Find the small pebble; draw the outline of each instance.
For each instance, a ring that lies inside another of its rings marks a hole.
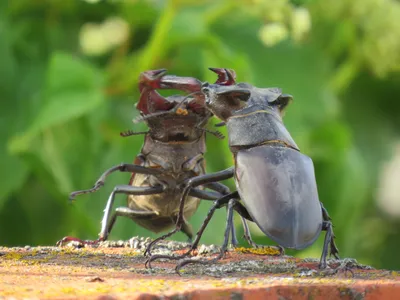
[[[202,244],[199,249],[198,252],[198,254],[203,254],[207,253],[207,246],[206,246],[203,244]]]
[[[101,278],[97,276],[95,277],[89,278],[85,281],[92,282],[104,282],[104,279]]]
[[[133,237],[135,238],[131,238],[129,241],[130,248],[137,249],[139,249],[140,241],[136,238],[138,237]]]

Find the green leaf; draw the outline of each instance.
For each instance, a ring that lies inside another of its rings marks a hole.
[[[18,114],[18,106],[15,100],[16,94],[18,90],[21,86],[17,77],[18,65],[15,57],[12,51],[12,46],[10,42],[10,26],[3,17],[0,21],[0,36],[3,36],[0,40],[0,69],[0,94],[2,98],[0,105],[0,141],[6,141],[10,137],[13,131],[14,124]],[[20,159],[12,156],[7,151],[6,143],[0,143],[0,175],[1,179],[0,184],[0,210],[10,194],[21,186],[25,180],[28,173],[26,166],[22,163]]]
[[[14,137],[9,144],[9,150],[13,153],[23,152],[28,150],[32,140],[44,130],[78,117],[88,113],[101,104],[104,100],[104,96],[102,90],[102,77],[100,72],[91,65],[72,56],[60,53],[55,53],[50,61],[44,93],[45,100],[43,105],[29,128],[22,134]]]
[[[174,41],[178,40],[183,41],[190,40],[201,36],[205,34],[207,30],[206,23],[205,25],[203,16],[199,13],[198,9],[194,10],[193,8],[189,10],[184,10],[174,18],[171,28],[170,33],[170,38],[169,36],[170,41]],[[190,26],[187,25],[190,24]]]
[[[7,199],[10,193],[16,190],[22,185],[26,178],[28,174],[28,170],[19,158],[11,156],[6,152],[6,148],[0,147],[1,174],[0,189],[1,193],[0,198],[0,211],[2,208],[2,206]]]

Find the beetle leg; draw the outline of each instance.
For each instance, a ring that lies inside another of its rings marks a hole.
[[[328,252],[328,248],[330,245],[330,254],[335,256],[334,257],[338,259],[339,259],[339,257],[338,253],[339,253],[338,249],[335,244],[334,239],[335,237],[333,232],[332,223],[329,221],[324,221],[323,224],[322,230],[325,230],[326,232],[323,249],[320,261],[319,268],[321,269],[325,269],[327,265],[326,260]]]
[[[224,196],[219,198],[220,199],[215,200],[213,206],[209,210],[207,215],[202,225],[196,234],[196,237],[189,250],[183,254],[178,256],[160,255],[154,255],[149,258],[146,262],[145,266],[151,268],[151,262],[158,259],[165,259],[176,260],[181,259],[189,255],[194,250],[198,247],[199,242],[204,231],[215,212],[215,211],[228,203],[230,199],[238,197],[238,192],[234,192]]]
[[[219,182],[211,182],[203,185],[208,188],[218,192],[224,195],[227,194],[231,193],[230,189],[225,185]]]
[[[77,191],[71,193],[69,197],[70,200],[73,200],[77,195],[91,193],[96,191],[101,188],[104,184],[107,177],[112,173],[117,171],[122,172],[136,173],[154,175],[158,175],[164,172],[160,169],[148,168],[134,164],[130,164],[122,163],[121,164],[110,168],[104,172],[96,182],[94,186],[90,189]]]
[[[181,230],[183,233],[187,235],[188,239],[188,243],[192,243],[193,237],[193,230],[191,224],[185,219],[184,218]]]
[[[224,237],[224,241],[219,254],[218,255],[218,256],[210,260],[199,260],[187,259],[182,261],[176,266],[175,270],[179,275],[179,270],[184,266],[188,264],[192,264],[196,263],[203,264],[209,264],[214,263],[220,259],[224,256],[228,246],[229,240],[229,236],[231,229],[233,225],[233,210],[235,202],[239,200],[235,199],[230,199],[228,205],[228,211],[227,216],[226,227]]]
[[[325,269],[327,265],[326,260],[328,252],[328,248],[329,244],[333,237],[332,236],[332,226],[330,222],[328,221],[324,221],[323,223],[322,230],[325,230],[326,232],[325,238],[324,241],[323,249],[320,261],[319,268],[321,269]]]
[[[115,194],[120,193],[131,195],[145,195],[158,194],[163,192],[165,188],[163,186],[149,187],[137,187],[129,185],[117,185],[114,189],[110,195],[108,200],[104,211],[104,215],[101,224],[102,224],[100,233],[98,239],[93,241],[83,241],[79,239],[72,237],[65,237],[56,243],[59,246],[61,246],[67,242],[73,241],[77,241],[90,245],[96,244],[107,239],[110,231],[114,224],[117,214],[109,222],[109,219],[113,203],[115,199]],[[147,214],[147,212],[144,213]]]
[[[251,235],[246,219],[252,221],[253,221],[247,210],[243,205],[243,204],[237,201],[234,207],[235,211],[238,212],[241,217],[242,222],[244,231],[244,237],[249,244],[254,248],[265,247],[264,245],[257,245],[252,239]],[[214,182],[203,185],[206,187],[217,191],[223,194],[227,194],[230,191],[228,187],[218,182]],[[236,237],[235,228],[233,225],[232,230],[232,244],[237,245],[238,243]],[[281,256],[285,254],[284,248],[278,245],[276,247],[279,251]],[[274,248],[276,246],[268,246]]]
[[[330,247],[330,254],[334,256],[335,258],[340,259],[338,253],[339,255],[339,251],[334,241],[335,237],[333,230],[333,226],[329,215],[322,202],[320,202],[322,213],[323,218],[324,222],[323,223],[322,230],[326,231],[325,239],[324,240],[324,244],[319,267],[322,269],[326,268],[326,259],[328,252],[328,247]]]
[[[335,258],[340,259],[338,253],[339,255],[339,251],[335,243],[334,238],[335,240],[335,235],[333,231],[333,225],[330,217],[327,210],[325,208],[322,203],[323,202],[320,202],[323,215],[323,220],[329,223],[327,226],[331,227],[330,228],[329,230],[331,231],[330,246],[330,254],[334,256]]]
[[[115,196],[118,192],[119,193],[130,195],[147,195],[158,194],[162,193],[166,188],[162,186],[150,187],[140,187],[128,185],[117,185],[111,193],[107,202],[102,221],[101,231],[99,236],[105,239],[108,237],[107,226]]]
[[[204,156],[203,153],[200,153],[196,155],[182,164],[182,169],[185,171],[190,171],[194,169],[200,162],[204,160]]]
[[[209,188],[217,191],[224,195],[230,193],[230,189],[226,186],[225,185],[218,182],[212,182],[204,185]],[[236,233],[235,226],[232,226],[231,238],[231,242],[234,247],[235,247],[239,244]],[[241,218],[243,218],[242,215]]]
[[[233,218],[231,229],[231,243],[234,248],[238,246],[239,243],[237,238],[235,225],[234,224],[234,220]],[[228,206],[227,208],[227,214],[228,212]],[[242,216],[241,218],[243,219]]]
[[[131,218],[141,216],[149,216],[149,217],[153,216],[157,216],[157,214],[156,213],[151,211],[135,210],[132,209],[127,207],[119,207],[115,209],[115,213],[112,216],[110,220],[107,224],[104,230],[105,234],[102,240],[106,240],[112,229],[114,225],[117,218],[118,217],[124,217]]]
[[[195,177],[188,180],[185,188],[184,189],[180,200],[180,204],[178,216],[176,224],[176,228],[164,235],[152,241],[148,246],[144,254],[151,256],[151,248],[157,243],[162,240],[163,240],[179,231],[181,229],[183,221],[183,216],[185,201],[191,189],[197,186],[212,182],[224,180],[233,177],[234,173],[234,168],[233,167],[211,174],[207,174]]]
[[[218,193],[211,191],[206,191],[194,188],[189,192],[189,196],[190,196],[198,198],[205,200],[215,200],[221,197],[222,195],[219,193]]]

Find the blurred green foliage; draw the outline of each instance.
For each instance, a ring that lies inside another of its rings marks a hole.
[[[288,108],[285,123],[302,150],[314,159],[320,197],[333,218],[338,245],[343,257],[352,257],[377,267],[399,269],[400,225],[399,218],[390,218],[376,206],[378,181],[382,164],[391,158],[393,146],[399,137],[400,51],[400,3],[394,0],[314,0],[194,1],[190,0],[154,1],[126,0],[90,1],[21,0],[17,1],[0,1],[0,134],[2,142],[0,146],[0,245],[53,244],[66,234],[88,239],[96,239],[106,199],[115,184],[128,182],[129,174],[116,174],[109,178],[105,187],[95,194],[80,197],[72,206],[67,202],[70,191],[91,187],[102,171],[121,162],[132,162],[142,145],[142,137],[120,138],[119,132],[133,127],[131,119],[138,114],[133,105],[138,101],[137,79],[140,72],[150,69],[167,68],[170,74],[197,77],[202,80],[215,81],[214,75],[207,70],[208,66],[234,68],[240,80],[262,87],[280,87],[294,96],[295,102]],[[210,173],[228,167],[233,163],[226,143],[209,136],[208,141],[207,168]],[[126,239],[134,235],[154,235],[140,228],[129,220],[119,219],[110,239]],[[226,211],[222,210],[217,213],[203,239],[204,243],[221,243]],[[319,257],[322,243],[321,237],[316,244],[304,251],[289,252],[294,255]],[[210,204],[205,202],[191,221],[196,229],[200,225]],[[254,227],[253,233],[258,243],[271,243]],[[117,201],[122,205],[125,197],[120,196]],[[144,125],[135,125],[134,129],[141,130]],[[178,234],[176,238],[182,240],[185,236]]]

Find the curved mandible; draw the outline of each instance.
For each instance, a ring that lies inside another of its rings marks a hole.
[[[236,73],[233,69],[219,68],[212,68],[210,67],[209,69],[218,75],[218,78],[215,84],[226,85],[232,85],[236,83]]]
[[[170,75],[168,75],[163,77],[160,84],[162,89],[174,89],[178,90],[183,91],[190,94],[193,98],[192,100],[188,101],[187,105],[192,111],[199,112],[205,109],[205,101],[204,96],[201,91],[202,82],[197,79],[193,77],[185,77]]]
[[[171,109],[173,107],[173,103],[169,102],[166,98],[159,94],[156,90],[162,88],[161,83],[162,79],[165,75],[167,71],[166,69],[161,69],[157,70],[151,70],[143,72],[139,75],[139,79],[138,84],[140,93],[141,93],[139,101],[136,106],[139,111],[146,115],[154,112],[155,111],[163,111]]]

